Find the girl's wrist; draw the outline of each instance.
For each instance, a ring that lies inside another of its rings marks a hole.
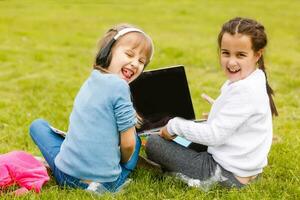
[[[170,136],[175,136],[176,135],[172,130],[172,129],[171,125],[170,120],[166,126],[166,129]]]

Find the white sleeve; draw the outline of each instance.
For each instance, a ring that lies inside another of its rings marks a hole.
[[[213,118],[207,121],[207,123],[197,123],[193,121],[183,119],[177,117],[170,120],[167,125],[167,129],[169,133],[173,135],[175,134],[183,137],[190,141],[210,146],[217,146],[223,144],[229,136],[235,132],[253,113],[255,108],[255,103],[253,100],[253,94],[247,92],[245,88],[238,87],[240,88],[232,88],[225,96],[225,98],[221,98],[218,100],[222,101],[222,105],[219,105],[219,110],[216,111]]]

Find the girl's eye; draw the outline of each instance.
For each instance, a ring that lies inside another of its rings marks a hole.
[[[229,52],[224,51],[220,53],[223,55],[226,56],[230,55],[229,54]]]
[[[129,57],[133,57],[135,55],[131,52],[126,52],[126,55]]]
[[[139,60],[140,63],[144,65],[145,63],[145,61],[143,60]]]
[[[237,55],[239,57],[246,57],[246,55],[242,53]]]

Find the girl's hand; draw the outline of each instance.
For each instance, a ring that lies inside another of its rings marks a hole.
[[[201,97],[210,104],[212,105],[213,104],[215,100],[206,94],[204,92],[203,94],[202,92]],[[209,113],[202,113],[203,120],[204,119],[206,119],[207,121]]]
[[[202,93],[201,96],[204,100],[206,100],[209,104],[213,104],[215,100],[206,94],[204,93]]]
[[[160,131],[159,135],[163,138],[167,140],[171,140],[175,138],[177,136],[175,135],[172,136],[167,130],[166,126],[164,126]]]
[[[135,127],[132,127],[127,130],[121,133],[120,136],[120,143],[121,159],[121,163],[126,163],[131,157],[134,152],[136,144]]]

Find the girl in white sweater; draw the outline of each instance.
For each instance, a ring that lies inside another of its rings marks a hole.
[[[268,83],[264,65],[263,52],[267,44],[267,37],[263,26],[254,20],[250,19],[237,17],[225,23],[222,28],[219,34],[218,39],[220,62],[223,69],[228,80],[223,84],[220,95],[214,102],[206,122],[202,123],[198,123],[180,118],[176,117],[170,120],[166,126],[160,130],[160,136],[153,136],[149,137],[146,147],[146,152],[149,159],[161,165],[166,171],[170,171],[175,173],[185,180],[188,180],[191,185],[195,185],[206,187],[214,183],[218,182],[227,187],[241,187],[247,184],[256,178],[267,164],[267,158],[272,142],[272,115],[278,115],[273,99],[272,100],[273,91]],[[207,151],[198,152],[191,148],[186,148],[177,144],[171,140],[177,136],[181,136],[192,142],[208,146]]]

